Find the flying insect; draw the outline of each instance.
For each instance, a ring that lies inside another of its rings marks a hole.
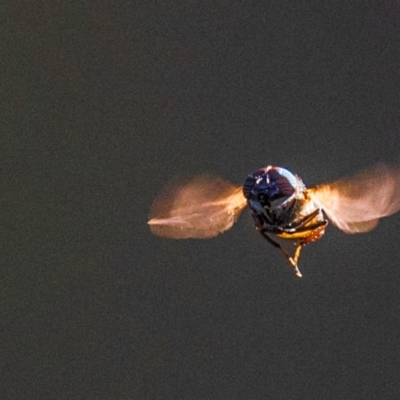
[[[339,229],[349,234],[367,232],[376,226],[380,218],[388,216],[400,210],[400,168],[379,164],[352,177],[320,185],[307,189],[301,178],[286,168],[275,166],[269,166],[261,168],[247,176],[243,186],[235,186],[220,178],[206,175],[164,189],[153,203],[148,223],[152,232],[157,235],[176,239],[193,238],[211,238],[231,228],[246,205],[250,208],[255,228],[271,244],[282,252],[298,277],[302,276],[298,266],[301,250],[307,244],[322,238],[329,221]],[[291,241],[295,248],[292,256],[282,245]]]

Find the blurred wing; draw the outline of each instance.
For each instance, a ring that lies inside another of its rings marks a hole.
[[[372,230],[377,224],[379,219],[383,217],[388,216],[400,210],[400,167],[391,167],[379,164],[358,174],[351,178],[341,180],[331,183],[321,185],[308,189],[318,207],[322,208],[332,223],[342,230],[348,233],[353,233],[366,232]]]
[[[152,232],[157,235],[178,239],[187,238],[208,238],[213,237],[231,228],[240,213],[246,205],[246,200],[242,193],[242,188],[234,186],[220,178],[209,176],[201,176],[188,182],[165,189],[156,199],[152,206],[148,223]]]

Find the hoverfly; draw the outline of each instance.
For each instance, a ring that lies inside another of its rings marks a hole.
[[[267,241],[282,252],[298,277],[302,276],[298,267],[300,253],[303,246],[322,238],[329,221],[346,233],[358,233],[370,231],[377,225],[379,219],[392,214],[400,210],[400,168],[379,164],[352,177],[320,185],[307,189],[300,177],[283,167],[269,166],[262,168],[247,176],[243,187],[234,186],[218,177],[202,176],[165,190],[158,196],[153,204],[148,223],[152,232],[157,235],[178,239],[187,238],[211,238],[231,228],[246,205],[250,208],[255,227]],[[294,254],[290,255],[281,243],[291,241],[295,244]]]

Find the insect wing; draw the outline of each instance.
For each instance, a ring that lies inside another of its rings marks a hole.
[[[363,171],[351,178],[344,179],[331,183],[320,185],[310,189],[308,191],[313,197],[315,203],[322,208],[332,223],[342,230],[348,233],[358,233],[370,231],[377,225],[379,219],[383,217],[388,216],[400,210],[400,168],[380,164]]]
[[[176,239],[191,238],[208,238],[213,237],[231,228],[240,213],[246,205],[246,200],[243,195],[241,187],[236,187],[218,177],[208,176],[201,176],[190,181],[167,188],[157,197],[152,206],[148,223],[152,232],[157,235]]]

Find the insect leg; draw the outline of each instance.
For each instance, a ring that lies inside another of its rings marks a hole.
[[[265,231],[261,230],[260,231],[260,232],[265,239],[276,248],[280,250],[284,255],[287,259],[288,261],[294,269],[297,277],[302,277],[302,275],[298,268],[297,263],[298,257],[299,259],[300,251],[302,246],[298,245],[295,252],[294,258],[291,257],[280,244],[271,239]]]
[[[291,224],[291,225],[290,229],[284,230],[289,233],[289,231],[297,232],[308,223],[318,215],[320,211],[319,209],[318,209],[306,216],[301,220],[296,223]]]
[[[294,256],[294,261],[296,264],[297,265],[298,260],[300,256],[301,251],[303,246],[302,244],[298,244],[295,251]]]

